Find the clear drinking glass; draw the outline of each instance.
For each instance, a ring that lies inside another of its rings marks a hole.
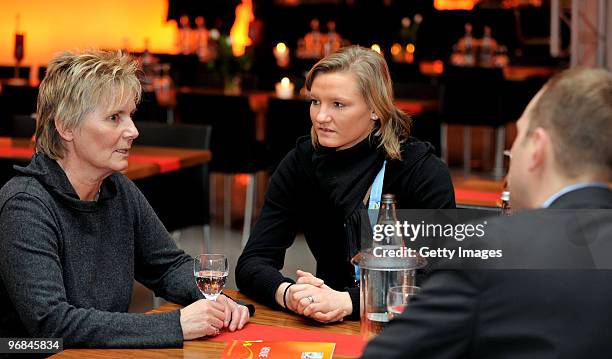
[[[194,274],[198,288],[206,298],[206,299],[215,301],[221,292],[226,282],[228,274],[228,262],[226,256],[221,254],[201,254],[194,258]]]
[[[405,309],[409,303],[420,291],[420,287],[412,286],[405,286],[397,286],[389,288],[387,295],[387,312],[389,320],[402,313]]]

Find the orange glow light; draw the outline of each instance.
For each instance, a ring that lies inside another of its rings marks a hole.
[[[433,63],[433,69],[435,73],[441,75],[444,71],[444,62],[440,60],[435,60]]]
[[[415,52],[415,45],[411,43],[410,43],[406,45],[406,52],[412,54]]]
[[[371,47],[371,49],[375,51],[380,54],[381,54],[381,49],[379,45],[377,44],[373,44]]]
[[[109,49],[120,49],[127,43],[131,51],[143,51],[145,37],[150,39],[150,52],[176,53],[176,23],[165,21],[167,13],[167,0],[134,0],[130,1],[114,0],[106,0],[102,3],[76,0],[55,0],[51,2],[44,0],[4,0],[0,5],[0,37],[3,46],[0,46],[0,63],[4,65],[14,64],[13,53],[13,43],[15,28],[15,16],[19,13],[21,18],[20,31],[26,35],[25,55],[23,65],[34,67],[45,65],[56,53],[67,50],[94,48]],[[36,77],[36,70],[31,69],[32,77]]]
[[[474,6],[479,0],[434,0],[434,8],[438,10],[472,10]]]
[[[541,7],[542,5],[542,0],[503,0],[502,4],[502,8],[514,8],[522,6],[530,6]]]
[[[287,49],[286,45],[282,42],[281,42],[276,45],[276,50],[280,53],[284,53]]]
[[[392,45],[391,49],[391,53],[394,57],[395,56],[399,55],[402,49],[400,44],[395,43],[395,44]]]
[[[234,176],[234,177],[236,184],[240,186],[245,186],[247,185],[249,180],[249,176],[246,174],[238,174]]]
[[[443,61],[439,60],[435,60],[433,61],[421,61],[419,64],[420,72],[423,74],[430,76],[440,76],[444,71],[444,65]]]
[[[232,51],[234,56],[240,56],[244,55],[246,46],[251,45],[252,41],[248,36],[249,24],[255,19],[252,10],[252,0],[242,0],[242,3],[237,6],[235,12],[236,18],[230,32],[230,36],[232,40]]]

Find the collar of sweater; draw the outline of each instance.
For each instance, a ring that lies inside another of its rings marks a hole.
[[[116,188],[114,178],[117,174],[114,174],[106,178],[102,183],[97,201],[82,201],[78,196],[65,173],[56,161],[50,158],[46,154],[40,153],[35,153],[30,163],[26,167],[14,166],[17,173],[23,176],[32,177],[42,184],[48,192],[64,204],[74,209],[87,212],[96,211],[103,202],[116,197]]]
[[[380,147],[378,138],[373,136],[348,149],[337,151],[333,148],[319,146],[315,149],[312,144],[310,136],[305,136],[297,140],[296,152],[300,162],[309,177],[341,212],[343,219],[349,217],[359,206],[385,159],[384,149]],[[410,137],[401,144],[401,160],[388,160],[386,169],[383,190],[385,190],[404,177],[421,161],[434,152],[433,146],[426,142],[421,142],[414,138]]]
[[[313,151],[311,158],[314,176],[318,185],[339,211],[344,219],[350,215],[359,205],[380,169],[385,158],[384,151],[378,147],[379,142],[376,137],[371,136],[350,148],[338,151],[336,149],[319,146]]]

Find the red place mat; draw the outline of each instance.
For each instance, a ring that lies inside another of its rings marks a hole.
[[[144,163],[151,163],[159,165],[160,169],[160,173],[164,173],[174,171],[180,169],[180,159],[177,157],[171,157],[142,155],[130,154],[129,157],[129,161]]]
[[[26,159],[30,159],[32,156],[34,152],[34,148],[20,147],[0,147],[0,157],[12,158],[19,157]]]
[[[455,188],[455,193],[456,201],[458,202],[462,200],[475,200],[491,202],[496,202],[500,197],[500,193],[498,192],[481,191],[460,189]]]
[[[359,335],[353,335],[325,332],[321,331],[272,326],[249,323],[241,330],[233,332],[225,332],[215,337],[211,337],[210,340],[219,341],[246,340],[285,341],[331,342],[336,343],[334,354],[345,356],[359,357],[362,354],[365,344]]]

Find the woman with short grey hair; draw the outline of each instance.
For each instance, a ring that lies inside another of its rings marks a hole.
[[[15,167],[18,174],[0,190],[0,306],[4,309],[0,317],[0,337],[24,337],[63,338],[64,347],[180,347],[184,340],[217,335],[222,328],[241,329],[249,319],[249,309],[222,295],[215,302],[203,299],[196,286],[193,274],[193,259],[178,249],[145,198],[133,183],[120,172],[127,169],[129,151],[138,132],[131,117],[140,98],[141,89],[136,62],[121,52],[88,51],[83,53],[63,53],[53,59],[40,86],[37,108],[36,151],[28,167]],[[159,297],[187,306],[179,311],[153,314],[127,313],[134,279],[151,289]]]

